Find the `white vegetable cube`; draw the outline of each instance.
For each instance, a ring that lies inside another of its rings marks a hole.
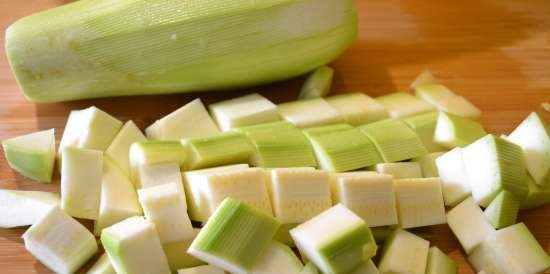
[[[459,96],[445,86],[435,83],[425,83],[427,84],[416,85],[415,90],[416,96],[433,105],[440,110],[460,116],[464,117],[473,118],[479,117],[481,115],[481,111],[473,104],[463,97]]]
[[[367,123],[369,123],[388,118],[389,116],[383,105],[362,92],[354,92],[338,95],[337,95],[326,98],[326,101],[339,112],[344,119],[344,122],[354,126],[358,126]]]
[[[299,95],[299,99],[310,99],[314,98],[323,97],[327,95],[330,91],[334,70],[327,66],[321,66],[311,72],[304,83],[302,87]]]
[[[433,136],[433,141],[438,144],[446,148],[451,149],[457,147],[464,147],[472,143],[476,140],[486,135],[486,132],[480,123],[474,120],[458,116],[448,113],[440,112],[438,117],[434,135]]]
[[[98,218],[100,203],[102,174],[103,156],[101,151],[76,148],[74,147],[65,147],[62,152],[63,161],[61,167],[61,206],[63,210],[73,217],[96,220]]]
[[[56,273],[65,274],[70,274],[75,272],[98,251],[98,247],[95,238],[84,226],[69,216],[56,206],[54,206],[24,233],[22,237],[25,243],[26,249],[50,269]]]
[[[358,267],[348,274],[380,274],[380,273],[373,261],[369,259],[370,260],[368,260],[364,262]]]
[[[253,274],[278,274],[280,273],[297,274],[303,269],[303,265],[294,252],[290,248],[290,247],[279,242],[273,241],[260,256],[257,260],[251,272]]]
[[[459,203],[471,194],[471,186],[468,174],[466,172],[466,167],[464,162],[461,148],[456,148],[448,152],[447,152],[436,159],[436,165],[442,185],[444,198],[446,206],[453,206]]]
[[[396,163],[380,163],[375,165],[374,168],[378,173],[390,175],[395,179],[415,178],[419,178],[423,177],[422,174],[422,170],[420,164],[417,162],[400,162]]]
[[[402,121],[406,123],[418,136],[426,148],[430,152],[435,152],[442,151],[446,149],[445,147],[439,144],[434,141],[434,136],[439,114],[438,112],[428,112],[402,118]]]
[[[181,172],[179,163],[175,162],[164,162],[155,164],[143,165],[139,167],[139,172],[140,182],[139,188],[145,188],[152,187],[164,184],[173,183],[182,184]]]
[[[436,110],[433,106],[418,98],[408,93],[402,92],[397,92],[375,98],[377,102],[383,105],[389,114],[390,117],[395,118],[410,116],[416,114],[427,112]]]
[[[199,266],[188,268],[177,270],[177,274],[225,274],[224,270],[215,266],[211,265],[202,265],[204,266]]]
[[[363,219],[371,227],[393,225],[398,223],[395,197],[392,177],[390,175],[380,174],[373,172],[352,172],[348,173],[335,173],[332,177],[331,181],[334,198],[334,203],[341,203]]]
[[[493,200],[485,210],[484,214],[487,220],[497,229],[503,228],[512,225],[516,223],[516,221],[520,207],[520,202],[514,195],[507,191],[503,189]]]
[[[404,179],[394,180],[395,191],[399,224],[403,228],[409,228],[442,224],[446,222],[445,214],[445,210],[441,185],[439,178],[417,178],[415,179]]]
[[[55,140],[54,129],[51,129],[32,133],[16,137],[2,141],[2,145],[6,159],[10,167],[26,177],[42,182],[51,182],[53,173],[55,158]]]
[[[537,113],[533,112],[508,136],[508,140],[522,147],[527,169],[537,185],[543,187],[550,186],[550,127]]]
[[[380,273],[385,274],[424,274],[426,269],[429,249],[429,242],[407,231],[400,228],[397,228],[389,237],[385,242],[381,259],[378,266]]]
[[[228,131],[234,128],[251,125],[276,121],[281,120],[277,108],[277,106],[266,98],[257,93],[253,93],[247,95],[209,105],[210,111],[222,131]]]
[[[241,274],[250,273],[262,252],[268,248],[280,224],[276,219],[232,198],[228,198],[224,200],[201,230],[189,248],[188,253],[212,265],[214,265],[234,274]]]
[[[331,197],[328,172],[309,168],[280,168],[271,170],[270,194],[273,205],[273,210],[278,220],[284,224],[304,222],[331,207],[332,204]]]
[[[474,248],[488,236],[492,234],[495,230],[491,224],[487,221],[478,205],[476,205],[472,198],[468,198],[447,212],[447,223],[468,255],[470,254]]]
[[[32,225],[47,212],[48,212],[51,206],[60,206],[60,196],[58,193],[54,193],[38,191],[29,191],[9,190],[0,190],[0,228],[9,228]]]
[[[129,155],[130,159],[131,173],[132,180],[136,188],[141,188],[141,174],[140,170],[143,166],[163,163],[176,162],[181,167],[188,161],[188,152],[186,147],[179,141],[143,141],[134,143],[131,145]]]
[[[365,221],[341,204],[338,204],[291,230],[290,233],[300,251],[319,268],[322,273],[331,274],[344,274],[350,272],[361,264],[363,260],[368,259],[374,256],[377,248],[369,228]]]
[[[182,184],[176,183],[171,183],[138,190],[139,200],[144,212],[146,219],[155,225],[161,242],[164,243],[179,242],[193,237],[193,230],[191,222],[187,213],[187,209],[184,190]]]
[[[108,256],[105,252],[104,254],[100,256],[100,257],[88,271],[86,274],[116,274],[116,273],[109,260]]]
[[[436,161],[436,159],[446,153],[444,152],[433,152],[420,157],[414,158],[411,160],[420,164],[422,171],[422,173],[423,177],[427,178],[432,177],[440,177],[437,166]]]
[[[111,262],[113,267],[117,273],[148,274],[154,273],[163,274],[167,274],[171,273],[166,257],[164,253],[154,224],[147,221],[142,217],[131,217],[127,219],[103,230],[101,237],[102,244]]]
[[[175,272],[180,269],[193,267],[202,265],[206,264],[204,262],[190,255],[187,251],[191,245],[192,242],[196,237],[200,231],[200,229],[194,228],[192,238],[179,242],[168,243],[163,245],[163,249],[169,264],[171,271]]]
[[[427,266],[426,270],[426,274],[457,274],[458,269],[458,265],[450,258],[437,247],[433,246],[429,250]]]
[[[309,99],[279,104],[278,107],[279,112],[283,119],[298,127],[307,127],[318,126],[343,122],[343,119],[339,112],[322,98],[318,98],[316,99]]]
[[[158,120],[145,129],[148,138],[154,140],[179,140],[184,138],[203,137],[218,133],[219,130],[205,108],[201,100],[197,98]]]
[[[134,122],[130,120],[124,124],[120,130],[111,143],[105,151],[105,154],[115,161],[118,166],[130,177],[130,163],[129,156],[130,146],[135,142],[145,141],[146,138],[141,131],[135,124]]]

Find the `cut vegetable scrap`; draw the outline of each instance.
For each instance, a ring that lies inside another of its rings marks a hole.
[[[359,128],[363,133],[367,135],[374,144],[385,162],[394,162],[406,160],[421,156],[427,154],[428,152],[417,135],[402,121],[395,119],[387,119],[384,120],[364,125]]]
[[[183,241],[193,237],[193,228],[187,212],[187,207],[183,187],[181,183],[169,183],[138,190],[138,194],[139,200],[144,212],[145,218],[150,222],[154,224],[160,240],[162,244]]]
[[[51,206],[60,206],[60,195],[56,193],[37,191],[30,191],[8,190],[2,189],[0,192],[0,228],[11,228],[31,225],[33,224],[46,213],[48,212]]]
[[[441,185],[439,178],[417,178],[413,179],[402,179],[394,180],[395,193],[399,223],[402,228],[409,228],[434,225],[446,223],[445,210]]]
[[[521,147],[504,139],[491,135],[487,135],[468,146],[463,149],[463,160],[472,188],[472,196],[477,203],[485,207],[489,205],[492,200],[501,190],[505,190],[509,191],[519,199],[523,199],[528,195],[527,176],[523,154]]]
[[[148,138],[154,140],[179,140],[184,138],[203,137],[219,133],[219,130],[205,108],[201,100],[197,98],[160,119],[156,121],[145,130]]]
[[[522,148],[528,172],[533,178],[535,183],[543,188],[550,185],[550,126],[537,113],[533,112],[508,136],[508,140],[518,145]]]
[[[62,274],[70,274],[75,272],[99,250],[94,236],[81,224],[69,216],[55,205],[24,233],[22,237],[25,243],[25,248],[41,262],[54,272]]]
[[[432,177],[440,177],[437,166],[436,161],[436,159],[445,154],[445,152],[433,152],[420,157],[414,158],[411,160],[420,164],[422,172],[423,177],[427,178]],[[443,188],[444,198],[445,196],[445,191]],[[442,180],[442,184],[444,184],[443,179],[440,180]]]
[[[429,242],[409,232],[398,227],[386,241],[378,267],[380,273],[384,274],[391,273],[424,274],[426,269],[429,250]]]
[[[100,235],[103,229],[132,216],[138,216],[143,215],[143,213],[139,203],[137,194],[131,181],[123,171],[108,157],[104,157],[103,162],[103,166],[101,182],[101,196],[98,217],[94,224],[94,234],[98,236]]]
[[[321,98],[317,99],[313,99],[303,100],[279,104],[278,107],[279,112],[282,118],[296,126],[301,128],[326,125],[343,122],[343,118],[337,110]]]
[[[2,141],[2,145],[6,159],[10,167],[18,172],[22,175],[31,179],[42,182],[51,182],[53,173],[55,158],[55,140],[54,129],[49,129],[28,134],[12,138]]]
[[[102,176],[103,156],[101,151],[77,148],[75,147],[67,147],[62,150],[61,183],[61,208],[70,215],[74,217],[86,219],[97,220],[99,213],[101,192]]]
[[[416,178],[422,178],[422,170],[420,164],[417,162],[399,162],[397,163],[381,163],[374,165],[374,169],[377,173],[390,175],[395,179]]]
[[[317,167],[317,162],[313,150],[308,140],[301,131],[288,122],[275,122],[239,128],[234,130],[241,132],[247,136],[255,147],[255,152],[250,162],[255,166],[259,166],[265,168],[290,167]]]
[[[434,246],[429,249],[427,265],[426,270],[426,274],[457,274],[458,270],[458,265],[450,258],[437,247]]]
[[[283,224],[301,223],[315,216],[331,207],[332,203],[329,182],[329,176],[328,172],[309,168],[280,168],[271,170],[271,178],[269,186],[273,211],[277,219]]]
[[[110,157],[128,176],[131,176],[130,162],[129,157],[130,146],[135,142],[139,142],[147,140],[139,128],[130,120],[124,124],[120,130],[111,143],[105,151],[105,155]]]
[[[222,269],[212,265],[202,265],[204,266],[199,266],[177,270],[177,274],[224,274],[226,273]]]
[[[242,163],[249,163],[251,158],[254,153],[254,147],[245,135],[237,132],[228,132],[201,138],[192,138],[182,140],[182,144],[188,148],[189,152],[189,160],[186,164],[186,167],[191,170],[195,169],[199,169],[217,166]]]
[[[425,84],[436,84],[439,82],[435,77],[430,70],[426,69],[419,74],[411,84],[410,87],[410,89],[414,90],[417,86]]]
[[[179,141],[144,141],[131,144],[129,155],[132,176],[132,180],[136,188],[141,188],[140,170],[142,166],[170,162],[177,162],[180,167],[187,163],[188,159],[188,155],[186,147]]]
[[[484,271],[488,274],[495,274],[499,273],[508,274],[525,274],[542,273],[550,267],[550,258],[547,253],[523,223],[520,223],[501,229],[490,235],[480,244],[469,257],[469,260],[477,271]]]
[[[319,268],[322,273],[333,274],[344,274],[350,272],[361,264],[364,260],[369,259],[375,255],[377,247],[368,225],[358,216],[341,204],[338,204],[291,230],[290,233],[300,251]]]
[[[234,128],[277,121],[281,119],[278,113],[277,106],[266,98],[257,93],[253,93],[247,95],[223,101],[209,105],[209,109],[221,130],[224,131],[228,131]]]
[[[171,273],[154,224],[147,221],[142,217],[131,217],[127,219],[103,230],[101,237],[101,242],[111,262],[113,267],[117,273],[132,274],[148,274],[152,273],[165,274]]]
[[[529,175],[527,179],[528,193],[526,198],[520,201],[520,209],[529,209],[538,207],[548,203],[550,203],[550,186],[543,188],[539,187]]]
[[[389,114],[390,117],[395,118],[404,117],[422,113],[436,110],[433,106],[418,98],[408,93],[402,92],[397,92],[375,98],[378,103],[382,104]]]
[[[380,274],[380,273],[376,267],[376,266],[370,259],[364,262],[358,267],[348,274]]]
[[[330,92],[334,70],[327,66],[321,66],[312,71],[307,78],[302,87],[300,93],[298,97],[300,99],[311,99],[315,98],[324,97]]]
[[[162,162],[164,163],[151,164],[143,165],[139,167],[139,184],[138,188],[145,188],[152,187],[164,184],[173,183],[182,184],[182,180],[181,175],[180,166],[178,162]]]
[[[302,263],[295,254],[290,248],[290,247],[274,240],[263,252],[260,256],[256,261],[252,269],[251,274],[277,274],[281,273],[290,274],[298,274],[302,269],[304,267]]]
[[[443,145],[437,144],[434,140],[435,130],[439,115],[438,112],[429,112],[415,115],[408,117],[403,118],[403,120],[419,137],[428,151],[431,152],[437,152],[442,151],[447,149]]]
[[[492,225],[497,229],[503,228],[512,225],[516,223],[517,216],[519,211],[520,202],[514,195],[507,191],[503,190],[493,200],[485,210],[484,213],[485,216]]]
[[[353,92],[351,93],[337,95],[326,98],[327,102],[338,111],[343,118],[345,123],[356,126],[389,118],[389,116],[383,105],[365,94],[360,92]]]
[[[476,121],[451,114],[450,113],[440,112],[438,117],[434,135],[433,138],[434,142],[447,148],[450,149],[457,147],[464,147],[472,143],[487,134],[480,123]]]
[[[104,254],[100,256],[100,257],[88,271],[86,274],[116,274],[116,273],[109,260],[108,256],[104,252]]]
[[[450,228],[453,232],[468,255],[471,254],[475,247],[479,245],[486,237],[494,233],[495,230],[491,224],[485,218],[482,211],[470,196],[469,197],[449,211],[447,213],[447,222]]]
[[[481,114],[481,110],[463,97],[456,94],[447,87],[440,84],[428,83],[430,84],[422,84],[415,87],[416,96],[433,105],[439,110],[459,116],[470,118],[478,118]]]
[[[168,243],[163,245],[163,249],[167,259],[169,265],[172,272],[176,272],[177,270],[185,268],[189,268],[197,266],[204,265],[205,263],[187,253],[188,248],[189,248],[192,242],[196,237],[201,229],[193,228],[192,238],[179,242]]]
[[[442,183],[443,193],[446,206],[454,206],[459,203],[471,194],[471,186],[470,179],[466,171],[466,167],[464,161],[463,162],[462,148],[456,148],[448,152],[447,152],[436,159],[436,164],[440,179]]]
[[[208,263],[224,269],[226,271],[237,274],[245,274],[251,272],[255,263],[264,250],[268,248],[279,226],[278,222],[276,219],[232,198],[227,198],[220,205],[202,229],[189,248],[188,253]]]

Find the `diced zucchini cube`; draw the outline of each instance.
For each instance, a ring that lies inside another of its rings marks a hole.
[[[319,274],[319,270],[316,267],[312,262],[308,262],[299,273],[300,274]]]
[[[417,162],[400,162],[396,163],[380,163],[375,165],[373,169],[377,172],[381,174],[385,174],[390,175],[395,179],[416,178],[422,178],[422,170],[420,164]]]
[[[389,116],[393,118],[404,117],[422,113],[436,110],[433,106],[418,98],[408,93],[402,92],[396,92],[375,98],[377,102],[383,105],[389,114]]]
[[[481,111],[473,104],[463,97],[459,96],[444,85],[433,83],[429,83],[427,84],[417,85],[415,88],[416,96],[433,105],[439,110],[463,117],[476,118],[481,115]]]
[[[110,262],[108,257],[106,253],[105,253],[100,256],[100,257],[88,271],[86,274],[116,274],[116,273]]]
[[[147,140],[139,128],[130,120],[124,124],[120,130],[106,150],[105,155],[110,157],[128,176],[131,176],[130,162],[129,157],[130,146],[135,142],[139,142]]]
[[[274,240],[263,252],[260,256],[255,263],[253,268],[251,272],[253,274],[278,274],[280,273],[297,274],[302,270],[303,266],[302,262],[298,258],[289,246],[288,246]]]
[[[464,147],[472,143],[476,140],[486,135],[485,131],[480,123],[474,120],[458,116],[448,113],[440,112],[438,117],[433,140],[438,144],[446,148],[451,149],[457,147]]]
[[[223,101],[209,105],[209,109],[221,130],[224,131],[228,131],[234,128],[276,121],[281,119],[278,113],[277,106],[266,98],[261,95],[256,93],[252,93],[247,95]]]
[[[503,189],[493,200],[485,210],[484,214],[488,221],[497,229],[503,228],[512,225],[516,223],[517,216],[519,211],[520,202],[514,195],[507,191]]]
[[[324,97],[330,92],[334,70],[327,66],[321,66],[311,72],[304,83],[302,87],[299,95],[299,99],[311,99],[315,98]]]
[[[60,206],[60,195],[56,193],[37,191],[26,191],[1,189],[0,192],[0,228],[11,228],[32,225],[48,211],[51,206]]]
[[[326,98],[326,101],[340,113],[344,120],[344,122],[354,126],[358,126],[364,124],[373,122],[389,118],[389,116],[383,105],[362,92],[353,92],[351,93],[337,95]]]
[[[380,273],[385,274],[425,274],[427,264],[429,249],[429,242],[407,231],[400,228],[397,228],[389,237],[386,241],[378,267]]]
[[[141,188],[140,170],[142,166],[171,162],[177,162],[180,168],[187,163],[188,155],[186,147],[179,141],[144,141],[133,143],[130,148],[130,163],[132,176],[132,180],[136,188]]]
[[[204,262],[194,257],[187,253],[187,249],[188,250],[192,242],[196,237],[200,231],[200,229],[194,228],[193,231],[192,238],[179,242],[168,243],[163,245],[163,249],[167,259],[170,268],[173,273],[180,269],[193,267],[202,265],[206,264]]]
[[[325,125],[343,122],[343,118],[337,110],[320,97],[316,99],[311,99],[296,101],[280,104],[278,106],[279,113],[283,119],[300,128]]]
[[[539,187],[530,176],[527,176],[528,193],[525,199],[520,201],[520,209],[528,209],[538,207],[548,203],[550,203],[550,185],[543,188]]]
[[[223,133],[202,138],[192,138],[182,140],[182,144],[188,147],[189,153],[189,160],[186,165],[187,169],[192,170],[224,165],[243,163],[249,163],[254,153],[254,147],[252,144],[244,134],[236,132],[226,132]]]
[[[417,134],[424,145],[429,152],[435,152],[442,151],[446,149],[445,147],[435,142],[434,139],[435,131],[439,115],[438,112],[428,112],[403,118],[403,121]]]
[[[466,167],[463,158],[462,148],[455,148],[452,150],[447,152],[436,159],[436,164],[440,179],[442,183],[443,193],[445,205],[450,206],[454,206],[459,203],[471,194],[471,188],[470,179],[466,171]]]
[[[370,260],[365,261],[351,272],[348,274],[380,274],[380,273],[373,261],[369,259]]]
[[[173,183],[182,184],[181,172],[179,162],[162,162],[164,163],[149,164],[143,165],[139,167],[139,172],[140,184],[138,188],[147,188],[169,183]]]
[[[417,178],[413,179],[402,179],[394,180],[395,191],[399,224],[403,228],[409,228],[434,225],[446,223],[445,210],[441,185],[439,178]]]
[[[457,274],[458,269],[458,265],[450,258],[438,248],[434,246],[429,249],[427,265],[426,270],[426,274]]]
[[[437,166],[436,161],[436,159],[446,153],[444,152],[433,152],[423,156],[415,158],[411,160],[420,164],[422,172],[423,177],[427,178],[432,177],[440,177]],[[444,194],[444,198],[445,196],[445,190],[443,190]],[[443,179],[442,182],[443,184]]]
[[[176,274],[225,274],[224,270],[215,266],[211,265],[202,265],[204,266],[199,266],[188,268],[183,269],[179,269]]]

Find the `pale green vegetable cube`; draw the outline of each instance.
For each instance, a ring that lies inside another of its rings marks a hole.
[[[10,228],[31,225],[33,224],[46,213],[47,213],[51,206],[60,206],[60,195],[56,193],[37,191],[2,190],[0,190],[0,228]]]
[[[319,270],[316,267],[312,262],[308,262],[299,273],[300,274],[319,274]]]
[[[266,98],[259,94],[255,93],[252,93],[247,95],[219,102],[209,105],[209,109],[213,117],[222,131],[228,131],[237,127],[247,126],[264,123],[277,121],[281,119],[278,113],[277,106]]]
[[[395,119],[388,119],[364,125],[359,128],[373,143],[384,160],[386,162],[394,162],[406,160],[421,156],[427,154],[428,152],[418,136],[402,121]]]
[[[373,168],[377,173],[391,175],[394,179],[417,178],[422,178],[422,170],[420,164],[417,162],[400,162],[396,163],[382,163],[376,164]]]
[[[471,119],[458,116],[448,113],[440,112],[438,118],[433,138],[434,142],[441,145],[446,148],[451,149],[457,147],[464,147],[472,143],[487,134],[480,123]]]
[[[380,273],[373,261],[369,259],[370,260],[368,260],[364,262],[351,272],[348,274],[380,274]]]
[[[25,177],[42,182],[51,182],[53,173],[55,158],[55,140],[54,129],[49,129],[28,134],[12,138],[2,141],[2,145],[6,159],[10,167],[18,172]]]
[[[539,187],[530,176],[527,176],[528,193],[525,199],[520,201],[520,209],[528,209],[538,207],[548,203],[550,203],[550,186],[543,188]]]
[[[413,179],[402,179],[394,180],[394,184],[399,224],[402,228],[409,228],[434,225],[446,223],[445,210],[441,185],[439,178],[417,178]]]
[[[290,274],[298,274],[302,270],[303,266],[302,262],[298,258],[289,246],[288,246],[274,240],[263,252],[260,256],[256,261],[252,269],[251,274],[277,274],[281,273]]]
[[[104,254],[100,256],[100,257],[88,271],[86,274],[116,274],[116,273],[109,260],[108,255],[104,253]]]
[[[429,152],[436,152],[446,150],[444,146],[437,144],[434,140],[435,130],[439,115],[438,112],[428,112],[403,118],[403,121],[417,134],[424,145]]]
[[[331,178],[332,190],[334,197],[334,203],[341,203],[363,219],[371,227],[375,227],[389,225],[394,225],[398,223],[394,190],[392,177],[388,175],[371,172],[350,172],[348,173],[334,173]]]
[[[81,224],[69,216],[56,206],[51,206],[49,211],[34,223],[22,236],[27,250],[41,262],[56,273],[63,274],[71,274],[75,272],[99,250],[94,236]]]
[[[118,166],[129,176],[131,175],[130,163],[129,156],[130,146],[135,142],[139,142],[147,140],[139,128],[130,120],[124,124],[120,130],[111,143],[105,151],[105,155],[108,156],[115,161]]]
[[[192,243],[188,251],[191,255],[234,274],[243,274],[250,273],[262,252],[268,248],[280,224],[276,219],[232,198],[227,198],[219,206]]]
[[[301,223],[308,220],[331,207],[332,203],[329,182],[329,174],[325,171],[308,168],[278,168],[271,170],[271,177],[269,186],[268,186],[274,213],[276,218],[283,224]]]
[[[432,177],[440,177],[437,166],[436,161],[436,159],[445,154],[445,152],[433,152],[423,156],[415,158],[411,160],[420,164],[422,172],[423,177],[427,178]],[[445,190],[443,190],[444,194],[444,198],[445,196]],[[443,180],[442,178],[442,182],[443,184]]]
[[[278,107],[279,113],[283,119],[298,127],[302,128],[325,125],[343,122],[343,118],[337,110],[328,103],[325,99],[319,98],[315,99],[309,99],[279,104]]]
[[[433,105],[439,110],[463,117],[476,118],[481,115],[481,111],[474,105],[466,99],[456,94],[448,88],[440,84],[432,83],[422,84],[415,87],[416,96]]]
[[[514,195],[507,191],[503,190],[497,195],[485,210],[484,213],[485,216],[492,225],[497,229],[503,228],[511,225],[515,224],[519,212],[520,202]]]
[[[299,224],[297,223],[293,223],[289,224],[281,224],[274,237],[274,240],[278,241],[282,243],[291,247],[295,247],[295,244],[289,232]]]
[[[429,242],[409,232],[398,227],[389,237],[386,241],[378,267],[381,274],[424,274],[426,269],[429,250]]]
[[[487,221],[478,205],[469,197],[449,211],[447,213],[447,223],[467,254],[471,253],[475,247],[479,245],[486,237],[494,233],[495,230],[491,224]]]
[[[103,163],[103,156],[101,151],[77,148],[73,147],[65,147],[62,152],[63,161],[61,167],[61,208],[70,215],[77,218],[97,220],[99,214],[101,191]]]
[[[462,201],[472,193],[470,179],[466,171],[466,167],[463,158],[462,148],[455,148],[452,150],[447,152],[436,159],[436,164],[439,176],[442,183],[443,194],[446,206],[454,206]]]
[[[294,228],[290,232],[299,250],[303,254],[319,268],[322,273],[331,274],[344,274],[350,272],[361,264],[365,259],[369,259],[375,255],[377,249],[376,244],[369,228],[365,221],[341,204],[338,204],[318,215]]]
[[[219,132],[219,130],[205,108],[201,100],[197,98],[156,121],[145,130],[148,138],[154,140],[179,140],[185,138],[210,136]]]
[[[222,269],[212,265],[202,265],[204,266],[199,266],[188,268],[183,269],[179,269],[176,274],[224,274],[226,273]]]
[[[509,191],[520,199],[524,199],[528,195],[527,178],[527,174],[522,150],[519,146],[504,139],[491,135],[487,135],[463,149],[463,159],[472,189],[472,195],[475,201],[482,206],[486,207],[501,190],[505,190]]]
[[[417,86],[425,84],[434,84],[438,83],[438,81],[435,77],[430,70],[426,69],[420,73],[411,84],[410,87],[410,89],[414,90]]]
[[[344,122],[354,126],[358,126],[367,123],[369,123],[389,118],[389,116],[383,105],[365,94],[360,92],[354,92],[338,95],[337,95],[326,98],[326,101],[340,113],[344,120]]]
[[[139,174],[140,182],[139,188],[145,188],[152,187],[164,184],[173,183],[182,184],[180,165],[176,162],[164,162],[162,163],[143,165],[139,167]]]
[[[450,258],[437,247],[434,246],[429,249],[427,265],[426,270],[426,274],[457,274],[458,270],[458,265]]]
[[[508,140],[522,147],[527,169],[537,185],[543,187],[550,186],[550,127],[537,113],[533,112],[508,136]]]
[[[321,66],[312,71],[307,78],[302,87],[299,95],[299,99],[311,99],[315,98],[324,97],[330,92],[334,70],[327,66]]]
[[[131,145],[129,154],[132,177],[132,180],[136,188],[141,188],[140,168],[144,166],[163,163],[176,162],[181,167],[188,162],[188,155],[187,148],[178,141],[143,141],[134,143]]]
[[[243,163],[249,163],[254,153],[254,147],[250,141],[244,134],[236,132],[226,132],[223,133],[202,138],[191,138],[182,140],[182,144],[188,148],[189,154],[189,160],[186,165],[186,168],[192,170],[224,165]]]
[[[142,217],[131,217],[127,219],[103,230],[101,237],[101,242],[115,271],[120,274],[149,274],[154,273],[163,274],[167,274],[171,273],[166,257],[164,253],[154,224],[147,221]]]
[[[375,98],[378,103],[382,104],[392,118],[404,117],[436,110],[433,106],[418,98],[408,93],[402,92],[397,92]]]
[[[187,249],[188,250],[192,242],[196,237],[200,231],[200,229],[194,228],[193,231],[192,238],[179,242],[168,243],[163,245],[163,249],[167,259],[170,268],[173,273],[180,269],[185,268],[189,268],[197,266],[204,265],[205,263],[187,253]]]

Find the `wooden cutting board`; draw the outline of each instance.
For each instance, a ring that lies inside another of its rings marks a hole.
[[[469,99],[484,111],[481,120],[488,131],[495,134],[508,133],[530,112],[537,111],[550,123],[550,114],[542,109],[541,103],[550,101],[550,3],[546,0],[513,1],[491,0],[438,1],[421,0],[358,0],[357,4],[360,11],[360,28],[359,37],[352,47],[331,64],[336,70],[333,94],[360,90],[374,97],[397,90],[405,90],[418,73],[428,67],[446,85]],[[153,121],[198,96],[209,103],[255,91],[260,92],[277,103],[295,99],[304,77],[274,84],[230,93],[211,93],[87,100],[74,102],[38,105],[26,101],[21,94],[8,66],[5,55],[0,53],[0,140],[42,129],[54,128],[59,141],[69,111],[94,105],[124,120],[133,119],[142,129]],[[20,237],[25,229],[0,229],[0,273],[51,273],[25,250]],[[17,19],[35,12],[66,3],[62,0],[0,0],[0,28],[4,30]],[[431,234],[431,244],[439,247],[459,263],[461,274],[475,273],[466,261],[458,243],[446,225],[423,229]],[[550,250],[550,205],[541,208],[520,212],[520,221],[525,222],[546,250]],[[40,184],[24,178],[10,169],[4,158],[0,156],[0,188],[59,191],[59,178],[52,184]]]

